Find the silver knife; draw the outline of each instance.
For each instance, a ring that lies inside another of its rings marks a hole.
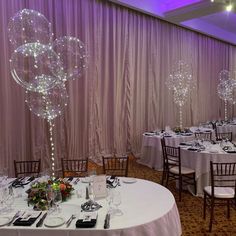
[[[109,229],[110,227],[110,214],[108,213],[107,212],[104,224],[104,229]]]
[[[40,219],[36,225],[36,227],[41,227],[42,226],[45,219],[47,215],[47,211]]]
[[[66,227],[68,228],[73,220],[74,219],[77,217],[73,214],[72,215],[66,223]]]

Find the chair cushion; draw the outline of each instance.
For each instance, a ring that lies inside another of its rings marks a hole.
[[[171,165],[177,165],[177,162],[172,160],[168,160],[168,163]]]
[[[185,167],[181,167],[181,173],[182,175],[193,174],[195,171],[192,169]],[[180,167],[176,166],[171,168],[170,169],[169,171],[174,174],[179,174],[179,168]]]
[[[233,188],[229,187],[214,187],[214,197],[219,198],[234,198],[235,193]],[[204,191],[210,195],[211,195],[211,186],[206,186],[205,188],[204,186]]]

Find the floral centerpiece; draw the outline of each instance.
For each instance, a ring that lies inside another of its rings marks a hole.
[[[34,209],[37,210],[47,210],[50,204],[48,201],[49,201],[47,194],[47,192],[55,190],[60,190],[62,198],[62,201],[66,201],[71,195],[71,192],[74,190],[72,186],[69,182],[62,180],[64,179],[53,180],[49,179],[49,180],[41,182],[36,182],[32,184],[30,189],[28,191],[27,189],[28,197],[28,204],[30,204],[34,205]]]
[[[181,129],[180,127],[176,127],[173,129],[175,133],[192,133],[190,129],[188,128],[183,128]]]

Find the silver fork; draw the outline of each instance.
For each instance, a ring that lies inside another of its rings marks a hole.
[[[13,217],[9,223],[8,222],[7,226],[10,226],[16,218],[18,218],[20,214],[20,211],[17,211],[17,212]]]
[[[72,215],[66,223],[66,227],[68,228],[69,227],[71,223],[76,217],[73,213]]]

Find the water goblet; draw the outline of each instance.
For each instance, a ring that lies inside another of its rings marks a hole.
[[[112,201],[115,206],[116,206],[115,213],[115,214],[119,216],[122,215],[123,215],[123,213],[119,208],[120,203],[121,205],[121,196],[120,192],[116,191],[114,191],[112,195]]]
[[[11,212],[13,210],[12,206],[14,202],[15,199],[13,190],[11,186],[7,188],[5,192],[6,196],[5,199],[5,203],[7,208],[6,209],[7,212]]]
[[[62,201],[62,195],[60,189],[53,189],[53,202],[56,207],[56,211],[58,214],[61,210],[59,205]]]

